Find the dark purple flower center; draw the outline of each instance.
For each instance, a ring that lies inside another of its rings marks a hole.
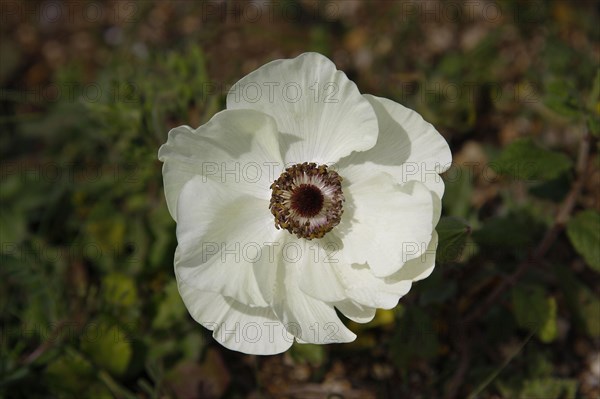
[[[343,210],[344,197],[342,191],[342,178],[334,170],[329,170],[327,166],[307,163],[296,164],[286,169],[271,186],[272,192],[269,208],[275,219],[275,228],[284,229],[300,238],[305,238],[309,240],[322,237],[340,223]]]
[[[319,188],[308,184],[302,184],[296,188],[291,195],[291,208],[295,210],[299,215],[308,218],[317,215],[322,209],[324,201],[324,197]]]

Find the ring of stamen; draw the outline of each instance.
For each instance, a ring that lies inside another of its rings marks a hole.
[[[326,165],[320,165],[305,162],[301,164],[296,164],[286,169],[276,181],[271,185],[272,193],[269,207],[275,219],[275,225],[277,229],[285,229],[300,238],[305,238],[310,240],[314,238],[321,238],[335,227],[340,222],[343,211],[344,198],[341,186],[342,179],[335,171],[329,170]]]

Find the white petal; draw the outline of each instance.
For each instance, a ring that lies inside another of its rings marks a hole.
[[[412,283],[409,279],[401,280],[402,279],[379,278],[375,276],[367,264],[358,265],[360,264],[344,265],[336,266],[338,274],[342,278],[348,298],[358,304],[368,307],[377,308],[390,309],[396,306],[400,298],[410,291]]]
[[[299,342],[320,344],[352,342],[357,336],[346,328],[337,315],[332,305],[325,303],[306,294],[299,288],[298,282],[301,277],[301,270],[296,264],[283,261],[277,271],[277,288],[273,300],[273,309],[279,320],[283,322],[289,333],[294,335]]]
[[[285,245],[285,241],[289,233],[284,230],[277,230],[273,238],[271,245],[266,245],[263,249],[263,255],[267,257],[264,262],[258,262],[253,265],[253,270],[256,282],[264,300],[267,304],[272,304],[274,299],[277,294],[278,285],[277,278],[277,271],[281,264],[284,250],[288,257],[289,250]]]
[[[371,104],[377,115],[379,126],[379,134],[377,142],[374,147],[367,151],[354,153],[339,162],[337,167],[341,169],[350,165],[361,165],[369,171],[384,171],[392,175],[400,183],[414,180],[423,182],[441,198],[444,191],[444,183],[439,174],[450,168],[452,159],[448,144],[436,129],[416,112],[388,99],[365,95]]]
[[[327,234],[326,236],[320,239],[310,241],[302,239],[287,242],[290,243],[297,242],[302,251],[296,263],[300,270],[300,275],[299,286],[302,291],[311,296],[322,301],[329,302],[333,302],[342,300],[346,298],[345,290],[340,281],[336,271],[335,266],[341,262],[339,254],[342,246],[341,241],[331,234]]]
[[[191,316],[199,323],[213,332],[213,338],[229,349],[249,354],[270,355],[286,351],[292,344],[294,339],[285,329],[284,325],[278,320],[272,310],[267,307],[251,307],[240,303],[230,298],[225,298],[220,294],[198,290],[190,285],[180,281],[179,290],[183,300]]]
[[[433,218],[432,223],[433,227],[437,226],[438,223],[441,217],[442,206],[441,199],[436,193],[432,191],[431,194],[432,194],[433,208]]]
[[[432,273],[435,266],[436,251],[438,243],[438,234],[434,229],[431,241],[428,246],[426,251],[422,255],[417,258],[412,259],[405,263],[399,271],[387,278],[390,283],[398,282],[407,280],[412,281],[418,281],[427,277]]]
[[[201,175],[225,184],[235,184],[235,189],[261,198],[269,198],[271,193],[269,189],[270,184],[278,177],[283,167],[283,163],[279,149],[278,134],[274,119],[265,114],[250,110],[225,110],[215,115],[209,122],[195,130],[187,126],[181,126],[171,130],[167,141],[159,150],[159,159],[164,162],[163,169],[164,188],[169,210],[173,218],[177,221],[177,200],[183,185],[193,177]]]
[[[418,281],[427,277],[432,273],[435,266],[436,254],[438,243],[438,232],[434,229],[432,233],[432,237],[425,252],[418,257],[410,260],[404,264],[400,270],[386,279],[393,284],[405,280]],[[441,216],[441,201],[434,192],[432,194],[433,200],[434,216],[432,222],[432,226],[435,228]]]
[[[349,300],[345,300],[337,303],[335,305],[336,308],[349,319],[358,323],[367,323],[371,321],[375,316],[376,312],[376,308],[361,305]]]
[[[294,266],[299,270],[299,277],[297,283],[302,291],[316,299],[326,302],[334,302],[344,300],[347,296],[345,289],[342,285],[336,267],[343,262],[340,252],[342,245],[340,240],[334,234],[328,234],[321,239],[311,240],[297,238],[286,231],[282,231],[282,235],[278,237],[278,241],[273,250],[273,256],[281,261]],[[272,268],[255,265],[255,274],[264,297],[267,302],[272,302],[275,294],[276,276]]]
[[[363,306],[367,309],[372,308],[379,308],[390,309],[396,306],[400,298],[408,293],[413,282],[426,278],[432,273],[435,265],[435,258],[438,241],[438,233],[434,230],[430,241],[425,252],[418,257],[407,261],[400,270],[387,277],[379,278],[374,275],[370,267],[366,264],[361,265],[357,264],[349,265],[343,262],[336,266],[336,272],[344,288],[349,303],[355,306]],[[433,200],[433,214],[432,227],[437,224],[441,210],[441,203],[435,193],[431,193]],[[354,321],[359,321],[348,314],[346,309],[336,305],[339,310]],[[343,257],[344,251],[339,254]]]
[[[276,242],[278,234],[273,222],[273,218],[268,208],[268,201],[232,190],[230,185],[222,184],[200,176],[195,176],[182,188],[178,203],[178,215],[177,234],[180,256],[176,258],[176,272],[180,280],[200,290],[216,292],[248,305],[267,306],[260,289],[253,268],[266,268],[275,271],[276,263],[269,253],[269,246]]]
[[[388,276],[400,269],[405,262],[421,255],[426,249],[431,237],[433,228],[432,223],[434,212],[432,194],[424,184],[413,180],[401,186],[387,173],[367,171],[363,166],[347,167],[340,171],[346,185],[343,189],[346,200],[341,222],[335,229],[335,233],[343,240],[343,253],[347,260],[360,264],[368,263],[374,275],[378,277]]]
[[[376,116],[368,101],[362,96],[354,83],[327,58],[317,53],[305,53],[293,59],[276,60],[265,65],[243,78],[232,87],[227,97],[227,109],[253,109],[269,114],[276,120],[279,131],[284,134],[286,145],[283,151],[286,163],[315,162],[321,164],[331,164],[354,151],[363,151],[372,147],[376,142],[378,130]]]

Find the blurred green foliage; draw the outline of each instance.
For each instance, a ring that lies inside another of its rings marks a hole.
[[[566,171],[572,166],[571,160],[566,156],[560,153],[545,150],[536,145],[529,139],[522,139],[513,142],[504,150],[498,158],[491,166],[496,172],[502,175],[506,175],[516,179],[541,181],[542,180],[550,180],[559,176]]]
[[[578,213],[570,220],[567,226],[567,234],[574,247],[583,257],[592,268],[598,272],[600,272],[600,241],[600,212],[593,210],[586,210]]]
[[[600,75],[595,57],[568,43],[569,31],[598,37],[593,16],[559,2],[508,2],[505,10],[520,17],[489,29],[474,46],[452,46],[428,59],[418,57],[426,25],[412,17],[397,23],[399,4],[374,24],[382,29],[388,17],[398,30],[368,35],[357,21],[314,19],[307,25],[287,20],[282,28],[306,32],[307,39],[294,39],[281,50],[292,55],[310,47],[332,57],[340,43],[379,47],[368,39],[389,39],[393,50],[375,59],[372,70],[349,69],[359,84],[414,108],[447,136],[457,160],[469,142],[477,142],[490,166],[483,173],[463,158],[447,172],[436,269],[425,281],[417,282],[396,309],[380,311],[368,326],[347,322],[360,336],[353,344],[328,347],[294,344],[284,361],[312,369],[310,383],[320,382],[338,360],[347,361],[349,379],[359,378],[384,397],[387,382],[396,394],[408,397],[438,397],[455,381],[460,381],[457,397],[576,398],[582,386],[578,376],[586,372],[585,353],[575,353],[576,346],[597,348],[600,331],[600,216],[597,199],[586,185],[576,205],[564,233],[560,231],[545,256],[516,278],[511,278],[518,266],[531,261],[532,253],[554,223],[557,212],[576,181],[579,136],[556,144],[547,131],[600,133]],[[190,319],[179,295],[172,271],[176,227],[166,208],[157,151],[170,127],[182,124],[200,125],[222,108],[224,91],[215,88],[208,66],[213,55],[199,45],[200,38],[192,36],[152,47],[145,58],[126,50],[117,50],[92,78],[101,95],[90,97],[89,72],[78,58],[60,67],[50,79],[59,87],[73,87],[72,94],[46,103],[24,98],[16,87],[3,88],[1,123],[7,134],[1,138],[0,215],[0,397],[133,398],[185,397],[200,386],[204,397],[241,397],[269,386],[270,378],[259,378],[261,361],[232,353],[214,344],[209,333]],[[0,79],[4,84],[19,71],[18,45],[2,39]],[[508,279],[511,285],[479,318],[464,326],[464,317],[481,304],[492,290]],[[539,54],[515,67],[521,43],[533,36],[543,42]],[[374,368],[356,376],[352,370],[381,363],[393,366],[393,377],[379,377]],[[504,138],[503,128],[516,121],[528,121],[526,132]],[[222,66],[240,65],[253,54],[230,51]],[[409,84],[389,84],[400,71],[418,71],[407,78]],[[598,144],[591,138],[592,169],[598,170]],[[243,31],[262,43],[274,39]],[[143,1],[142,10],[150,14],[155,4]],[[226,79],[233,82],[241,70]],[[581,26],[575,31],[571,19]]]

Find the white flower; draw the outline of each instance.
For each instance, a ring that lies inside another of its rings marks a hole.
[[[250,354],[274,354],[287,350],[293,341],[323,344],[353,341],[357,337],[340,321],[335,309],[356,322],[365,323],[373,319],[376,308],[393,308],[414,282],[428,276],[434,268],[437,235],[434,229],[439,219],[444,185],[439,175],[451,165],[451,155],[447,143],[439,133],[417,113],[387,99],[361,94],[354,83],[325,56],[310,52],[293,59],[271,61],[234,84],[227,97],[227,108],[198,129],[182,126],[172,130],[160,151],[168,209],[177,223],[178,247],[175,254],[175,272],[181,296],[193,319],[212,331],[215,339],[228,348]]]

